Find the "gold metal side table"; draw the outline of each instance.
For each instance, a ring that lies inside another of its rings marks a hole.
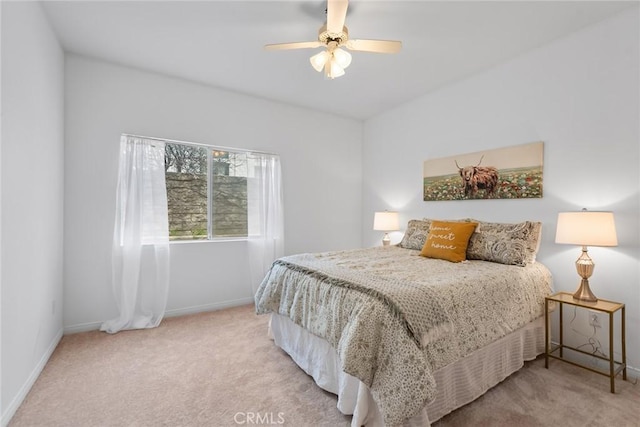
[[[615,376],[622,371],[623,376],[623,380],[627,380],[626,352],[625,335],[625,305],[621,303],[601,299],[596,302],[590,302],[574,299],[572,294],[567,292],[558,292],[545,298],[545,369],[549,367],[549,358],[557,359],[608,377],[610,378],[610,387],[611,393],[615,393]],[[609,357],[607,358],[572,347],[568,346],[563,343],[563,304],[567,304],[609,314]],[[609,368],[608,372],[592,368],[567,359],[563,358],[563,350],[565,348],[596,358],[609,362]],[[550,336],[549,301],[558,303],[559,311],[559,344],[551,348]],[[622,360],[618,362],[614,358],[614,314],[620,310],[621,324],[621,342]],[[558,352],[558,355],[553,353]]]

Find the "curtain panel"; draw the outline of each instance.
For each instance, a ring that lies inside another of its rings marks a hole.
[[[167,199],[165,181],[165,142],[122,135],[120,147],[119,172],[116,199],[116,213],[112,251],[112,286],[119,312],[119,316],[103,323],[100,330],[112,333],[127,329],[137,329],[157,327],[163,318],[166,306],[169,283],[169,240]]]
[[[284,222],[281,168],[279,155],[260,153],[250,153],[247,155],[249,170],[249,175],[247,179],[248,227],[248,242],[251,286],[252,294],[256,292],[265,275],[274,261],[284,255]]]

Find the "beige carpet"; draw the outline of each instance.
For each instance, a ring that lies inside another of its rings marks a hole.
[[[322,390],[280,350],[266,336],[268,317],[255,315],[251,305],[214,312],[166,319],[158,329],[139,331],[126,331],[111,336],[97,331],[65,336],[38,380],[10,423],[10,427],[33,426],[226,426],[246,425],[325,426],[348,426],[351,420],[336,409],[337,397]],[[554,360],[549,370],[544,369],[544,362],[540,357],[477,400],[440,420],[435,426],[544,426],[548,425],[577,426],[640,426],[640,386],[618,380],[616,395],[609,393],[607,378]]]

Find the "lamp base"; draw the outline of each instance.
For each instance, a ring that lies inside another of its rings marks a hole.
[[[390,244],[390,237],[388,233],[385,233],[383,238],[382,240],[383,246],[389,246]]]
[[[573,298],[582,301],[593,302],[597,302],[598,300],[591,290],[589,284],[588,279],[583,278],[579,287],[575,293],[573,294]]]

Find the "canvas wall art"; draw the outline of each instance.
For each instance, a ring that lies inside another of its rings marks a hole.
[[[543,186],[543,141],[489,150],[462,154],[444,158],[431,159],[424,161],[423,179],[424,201],[466,200],[471,199],[502,199],[541,198]]]

